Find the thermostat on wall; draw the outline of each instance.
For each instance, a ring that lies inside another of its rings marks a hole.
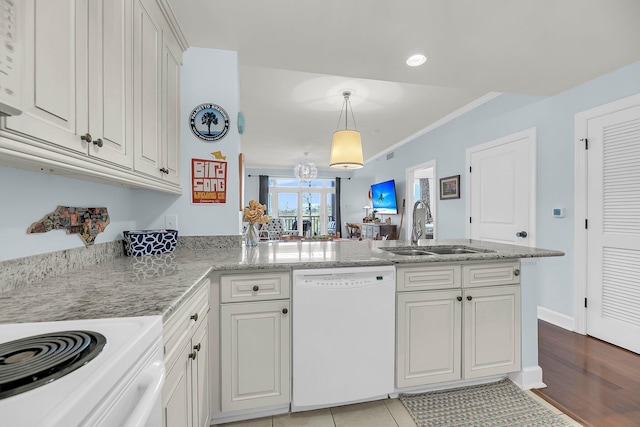
[[[553,217],[558,218],[563,218],[565,215],[565,209],[563,208],[553,208]]]

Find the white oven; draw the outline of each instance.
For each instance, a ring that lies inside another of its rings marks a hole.
[[[164,376],[161,316],[138,317],[13,324],[0,324],[0,425],[5,426],[36,427],[158,427],[162,425],[161,394]],[[66,347],[82,347],[65,341],[68,335],[89,336],[98,340],[85,346],[92,349],[91,356],[74,357],[68,368],[60,368],[61,374],[34,374],[31,378],[19,371],[25,369],[45,372],[39,367],[40,359],[52,359]],[[41,343],[41,336],[50,337],[61,340],[62,344]],[[29,382],[37,383],[34,388]],[[52,356],[43,357],[50,352]]]

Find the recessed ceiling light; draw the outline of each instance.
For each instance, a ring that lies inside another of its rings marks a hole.
[[[420,54],[410,56],[406,61],[406,64],[413,67],[419,66],[425,63],[427,59],[428,58],[424,55]]]

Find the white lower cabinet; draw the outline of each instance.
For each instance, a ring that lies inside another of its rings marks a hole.
[[[463,377],[467,379],[512,372],[520,370],[521,366],[521,291],[519,285],[506,285],[465,289],[463,293],[463,330],[464,366]]]
[[[208,292],[209,284],[207,281],[202,288],[180,307],[177,312],[164,324],[165,360],[166,377],[162,393],[164,427],[206,427],[210,425],[209,386],[209,351]]]
[[[270,301],[226,304],[221,305],[221,410],[225,412],[290,403],[290,317],[288,313],[290,307],[289,300]]]
[[[456,265],[417,268],[413,266],[404,271],[402,267],[398,267],[398,276],[423,277],[413,281],[412,291],[397,293],[396,364],[396,388],[411,387],[462,379],[470,379],[518,371],[521,367],[520,337],[521,333],[520,292],[518,263],[474,264],[472,270],[478,269],[483,272],[483,286],[479,287],[466,277],[474,277],[464,273],[462,281],[446,281],[442,290],[433,290],[434,281],[442,282],[440,275],[443,269],[452,270],[462,269],[467,274],[468,266]],[[500,275],[495,286],[490,286],[492,274]],[[507,271],[515,272],[509,280],[504,277]],[[430,274],[430,269],[435,269],[439,274]],[[455,276],[461,277],[456,271]]]
[[[399,293],[397,297],[397,323],[396,384],[397,388],[461,379],[461,304],[457,299],[462,293],[458,290],[453,291],[436,291]]]
[[[218,404],[223,417],[233,417],[248,411],[265,410],[272,410],[277,407],[286,411],[291,398],[291,324],[289,291],[290,287],[290,271],[250,271],[231,274],[224,274],[219,277],[220,291],[220,367],[220,387],[219,400],[214,402],[214,407]]]

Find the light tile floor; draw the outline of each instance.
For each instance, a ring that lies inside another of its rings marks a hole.
[[[397,399],[387,399],[383,400],[311,411],[280,415],[219,425],[226,427],[416,427],[415,423],[402,403]],[[581,425],[541,398],[528,390],[527,394],[542,405],[557,414],[573,427],[583,427]]]

